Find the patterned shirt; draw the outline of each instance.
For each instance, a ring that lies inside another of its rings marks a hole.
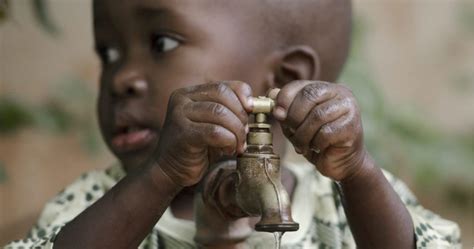
[[[288,232],[282,237],[281,248],[285,249],[304,248],[328,248],[341,249],[357,248],[347,222],[337,187],[331,180],[321,175],[308,163],[298,163],[298,165],[292,164],[287,164],[288,168],[295,174],[297,184],[294,190],[291,207],[294,220],[300,224],[300,229],[296,232]],[[4,249],[35,248],[53,248],[55,238],[63,226],[101,197],[121,179],[126,175],[121,166],[115,165],[105,170],[96,170],[84,174],[72,184],[47,203],[39,219],[30,231],[25,239],[14,241],[7,245]],[[406,206],[413,220],[417,248],[461,248],[459,227],[454,223],[442,218],[421,206],[405,184],[388,173],[384,172],[385,176],[398,194]],[[193,238],[196,232],[194,222],[175,218],[168,208],[159,221],[140,245],[139,249],[174,248],[196,248]],[[274,248],[274,235],[269,233],[254,232],[246,241],[249,248]]]

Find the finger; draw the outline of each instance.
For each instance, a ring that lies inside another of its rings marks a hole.
[[[236,147],[237,140],[235,136],[232,132],[221,126],[209,123],[197,123],[195,122],[190,126],[193,131],[193,135],[189,142],[190,144],[197,143],[197,145],[221,149],[225,154],[232,155],[236,151]]]
[[[293,141],[293,145],[305,154],[311,149],[311,141],[321,128],[324,125],[335,121],[350,111],[350,103],[346,99],[333,98],[316,106],[310,111],[301,124],[296,130],[294,136]]]
[[[211,83],[197,86],[189,88],[188,96],[191,100],[196,101],[206,101],[215,102],[225,106],[230,110],[245,124],[248,122],[248,115],[241,103],[235,92],[228,85],[224,83]]]
[[[294,136],[296,131],[295,130],[284,123],[280,123],[281,128],[284,135],[293,142],[293,140],[292,140]]]
[[[338,148],[348,147],[352,146],[356,139],[357,133],[359,122],[355,120],[356,116],[355,116],[353,111],[349,111],[349,112],[338,119],[330,123],[324,124],[320,129],[315,135],[310,144],[310,147],[315,150],[319,150],[323,154],[331,147],[340,147]]]
[[[252,91],[252,90],[249,84],[243,82],[237,81],[224,81],[223,83],[227,84],[234,92],[240,101],[245,110],[249,113],[251,112],[253,108]]]
[[[284,123],[282,123],[284,122],[280,123],[281,128],[283,133],[288,140],[289,140],[293,145],[295,141],[294,140],[295,130],[292,128],[288,126]],[[299,154],[302,154],[302,152],[298,147],[294,146],[295,152]]]
[[[237,152],[242,153],[244,152],[244,146],[246,135],[245,126],[237,116],[231,111],[226,107],[218,103],[210,102],[189,102],[185,107],[185,114],[188,119],[194,122],[203,123],[209,123],[221,126],[233,133],[237,140],[236,143],[235,148],[237,148]]]
[[[287,119],[284,121],[287,122],[290,127],[297,128],[305,119],[310,111],[316,106],[337,96],[337,92],[335,90],[334,84],[323,82],[315,82],[307,85],[300,90],[295,97],[288,110]]]
[[[309,84],[311,84],[311,81],[296,81],[287,84],[281,89],[277,96],[275,103],[275,107],[273,111],[273,115],[276,119],[280,121],[284,121],[287,117],[287,113],[295,97],[302,88]]]

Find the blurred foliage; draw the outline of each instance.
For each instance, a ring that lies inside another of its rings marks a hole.
[[[361,17],[357,17],[353,33],[353,44],[350,58],[340,82],[348,84],[352,89],[361,106],[366,145],[371,153],[381,166],[391,171],[397,175],[408,175],[418,188],[430,189],[440,184],[445,184],[447,191],[446,196],[450,196],[453,191],[457,197],[463,197],[474,191],[471,184],[474,180],[474,174],[472,174],[474,158],[474,133],[457,135],[447,134],[437,129],[430,122],[428,118],[424,117],[423,111],[415,109],[410,103],[393,105],[387,102],[372,77],[370,68],[366,57],[367,53],[364,40],[370,27]]]
[[[459,14],[458,15],[457,14],[460,25],[464,28],[465,31],[471,33],[469,34],[474,34],[474,2],[472,1],[461,1],[459,5],[458,6],[458,10]]]
[[[51,35],[55,36],[59,34],[59,29],[54,21],[53,22],[52,16],[49,12],[49,0],[27,0],[30,1],[32,13],[37,22],[40,26],[40,27]],[[0,0],[0,23],[7,20],[10,16],[10,8],[9,8],[11,4],[9,0]]]
[[[67,113],[73,114],[71,125],[79,134],[82,147],[91,154],[97,154],[100,150],[101,139],[100,134],[97,128],[95,116],[95,92],[86,86],[91,85],[76,77],[67,77],[55,84],[52,92],[54,101],[62,106],[62,109]]]
[[[7,9],[8,11],[9,1],[7,0],[0,0],[0,22],[1,22],[7,18],[8,13]]]
[[[7,97],[0,97],[0,132],[3,133],[12,132],[17,130],[20,128],[31,124],[32,116],[31,111],[24,105],[13,98]]]
[[[4,165],[0,160],[0,184],[6,181],[7,179],[7,174],[6,174]]]
[[[73,131],[79,134],[81,144],[85,150],[93,154],[97,153],[100,148],[100,137],[96,127],[94,116],[95,95],[87,86],[85,82],[75,77],[67,77],[51,87],[50,94],[43,103],[30,103],[20,100],[20,97],[4,96],[0,96],[0,135],[5,135],[17,132],[23,128],[33,127],[42,130],[58,134]]]
[[[32,2],[32,10],[36,19],[43,29],[50,33],[50,34],[55,35],[59,33],[59,29],[57,28],[56,24],[52,19],[51,15],[49,13],[49,7],[48,9],[49,2],[45,0],[31,0]]]
[[[0,97],[0,134],[5,134],[15,132],[23,128],[31,126],[35,126],[55,132],[63,132],[69,130],[72,122],[73,116],[72,114],[67,112],[58,104],[53,101],[41,104],[39,106],[22,102],[18,100],[20,98],[6,97]]]

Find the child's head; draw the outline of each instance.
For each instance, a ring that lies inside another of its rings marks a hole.
[[[345,61],[349,45],[351,12],[350,0],[193,0],[168,1],[160,0],[136,0],[130,1],[94,0],[94,26],[96,47],[103,64],[99,102],[99,119],[102,132],[107,143],[122,162],[128,167],[136,165],[147,158],[159,136],[159,130],[165,118],[167,102],[173,90],[192,85],[221,80],[237,80],[246,82],[251,85],[255,95],[262,95],[271,87],[280,86],[292,80],[318,80],[335,81]],[[134,133],[125,139],[119,134]]]

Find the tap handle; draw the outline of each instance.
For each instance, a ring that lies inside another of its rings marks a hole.
[[[277,100],[276,99],[281,89],[279,88],[274,88],[270,89],[267,93],[267,97],[273,100]]]
[[[275,88],[270,90],[267,94],[267,96],[263,96],[253,97],[253,106],[252,113],[254,114],[263,113],[268,114],[266,113],[271,113],[275,105],[275,100],[280,90],[279,88]]]

